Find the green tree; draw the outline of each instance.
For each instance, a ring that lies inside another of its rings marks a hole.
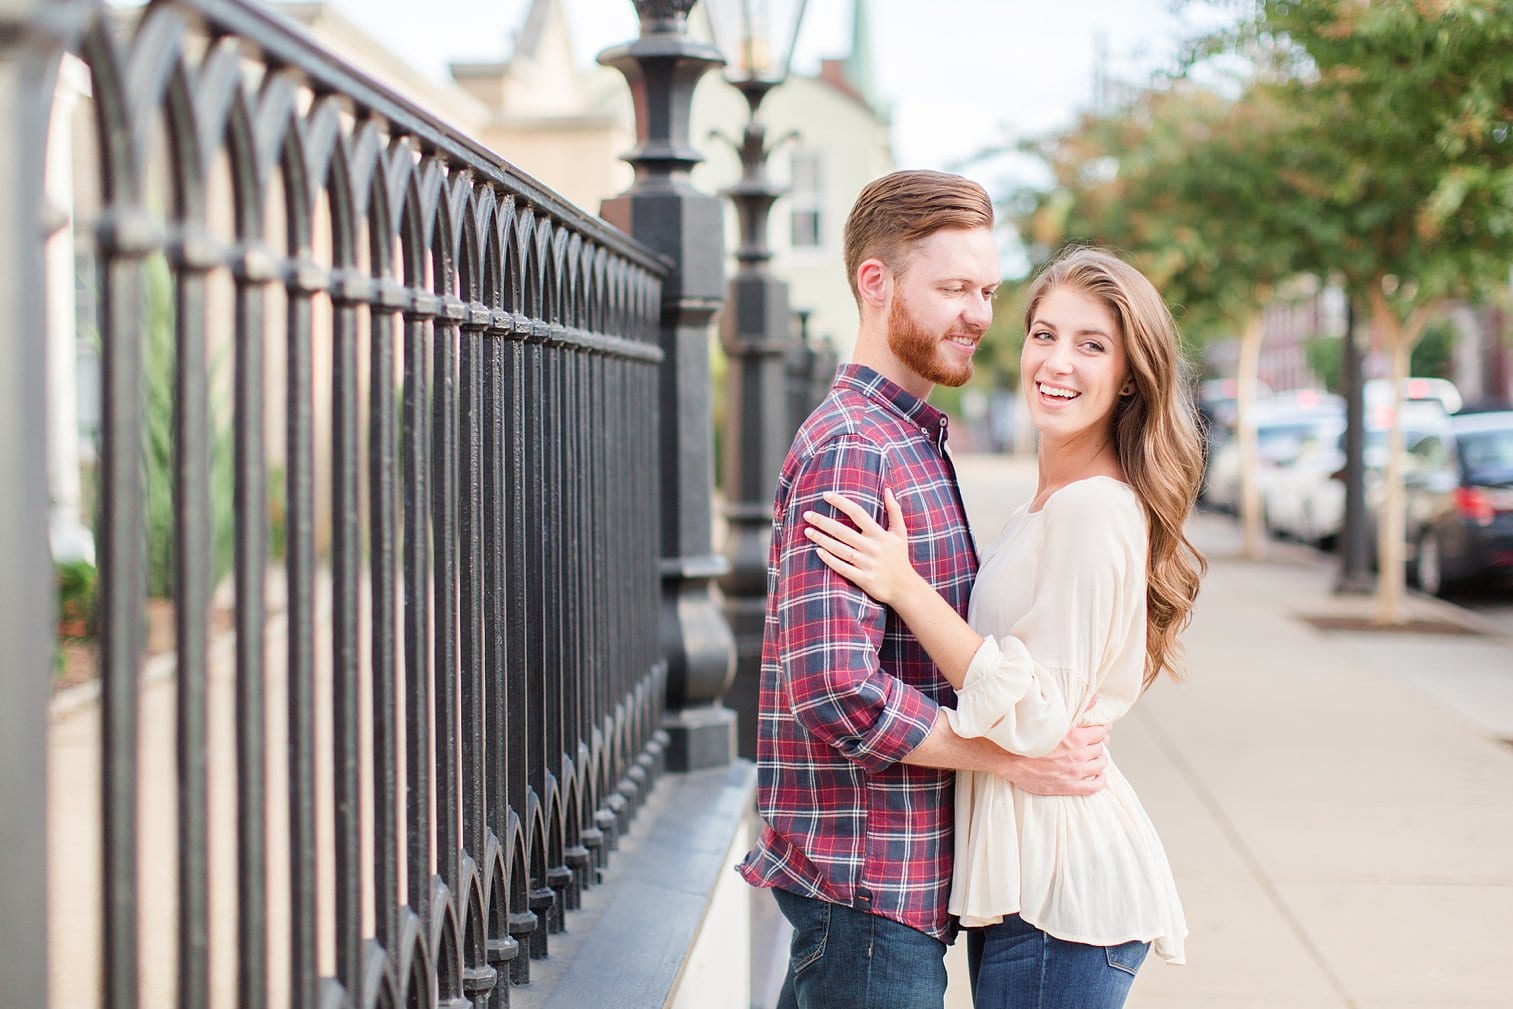
[[[1314,336],[1307,341],[1304,348],[1309,369],[1317,376],[1327,391],[1340,395],[1345,394],[1341,341],[1338,337]]]
[[[1298,136],[1313,143],[1288,145],[1295,156],[1285,168],[1305,214],[1297,218],[1298,240],[1317,269],[1339,275],[1383,342],[1394,380],[1407,375],[1410,355],[1432,317],[1448,299],[1472,297],[1505,281],[1513,253],[1513,59],[1513,5],[1503,0],[1418,0],[1414,3],[1365,3],[1358,0],[1268,0],[1258,6],[1253,41],[1278,59]],[[1400,411],[1395,411],[1384,481],[1386,496],[1379,525],[1379,620],[1398,623],[1403,617],[1404,527]]]
[[[1457,340],[1457,334],[1454,326],[1448,318],[1437,318],[1426,325],[1424,332],[1412,351],[1410,361],[1411,375],[1446,378],[1452,378],[1452,356]]]

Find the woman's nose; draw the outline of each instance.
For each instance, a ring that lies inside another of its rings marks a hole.
[[[1073,359],[1069,349],[1064,342],[1058,342],[1053,347],[1046,363],[1054,371],[1059,374],[1065,374],[1072,370]]]

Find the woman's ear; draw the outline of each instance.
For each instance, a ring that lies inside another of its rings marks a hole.
[[[1135,381],[1131,378],[1125,381],[1120,390],[1120,396],[1125,397],[1133,395],[1137,388]]]
[[[859,296],[864,303],[878,309],[885,308],[892,293],[893,279],[892,271],[879,259],[872,258],[864,261],[857,268],[857,288]]]

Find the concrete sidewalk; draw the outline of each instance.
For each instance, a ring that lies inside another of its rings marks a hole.
[[[1436,600],[1412,597],[1413,616],[1470,634],[1318,630],[1303,616],[1369,616],[1373,600],[1335,598],[1333,563],[1299,547],[1274,546],[1263,561],[1241,561],[1236,524],[1228,517],[1198,514],[1189,529],[1211,565],[1186,642],[1192,677],[1181,686],[1163,680],[1115,730],[1111,751],[1140,794],[1167,846],[1189,918],[1188,967],[1147,964],[1128,1003],[1135,1009],[1338,1009],[1513,1007],[1513,748],[1513,640],[1480,630],[1474,617]],[[971,456],[958,460],[963,492],[982,546],[992,540],[1009,512],[1034,491],[1033,461]],[[951,1008],[969,1006],[961,944],[952,950]]]

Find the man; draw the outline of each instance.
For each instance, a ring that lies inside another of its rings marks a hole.
[[[852,363],[840,369],[829,395],[801,427],[782,469],[774,509],[758,730],[759,808],[768,825],[737,870],[754,886],[770,888],[795,932],[779,1009],[940,1009],[946,985],[943,954],[955,928],[946,910],[953,858],[954,770],[999,772],[1027,790],[1049,794],[1090,794],[1102,786],[1104,729],[1076,728],[1054,753],[1034,761],[1008,754],[986,740],[957,737],[939,708],[955,703],[950,687],[896,616],[826,568],[803,534],[805,510],[834,513],[821,499],[825,492],[845,494],[884,521],[883,489],[891,489],[903,510],[915,564],[963,616],[978,564],[946,445],[947,418],[924,402],[936,383],[960,387],[972,374],[972,355],[990,322],[999,273],[991,201],[979,185],[952,174],[906,170],[872,181],[859,196],[845,226],[845,259],[861,319]]]

